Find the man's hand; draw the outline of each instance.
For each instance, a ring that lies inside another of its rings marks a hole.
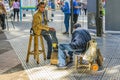
[[[55,29],[53,28],[48,28],[50,29],[48,30],[55,31]]]

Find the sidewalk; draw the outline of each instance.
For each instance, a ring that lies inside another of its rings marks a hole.
[[[27,18],[28,20],[21,22],[15,22],[15,29],[11,28],[10,27],[10,31],[4,31],[4,35],[1,31],[0,34],[0,75],[0,80],[41,80],[119,80],[120,78],[120,56],[118,56],[120,51],[120,43],[119,45],[120,39],[120,35],[118,34],[105,34],[105,36],[103,37],[97,37],[96,39],[98,43],[98,47],[99,47],[102,54],[104,58],[104,62],[103,67],[102,69],[96,72],[90,72],[84,69],[85,70],[79,69],[77,72],[74,68],[74,62],[73,65],[69,69],[65,70],[57,70],[57,67],[49,64],[50,61],[48,60],[44,61],[42,57],[42,55],[40,55],[40,64],[37,64],[33,57],[34,56],[30,56],[29,64],[25,62],[26,58],[27,50],[29,35],[29,30],[31,26],[31,18]],[[60,44],[61,43],[66,43],[70,42],[70,37],[61,34],[64,29],[63,28],[64,26],[56,19],[58,18],[54,18],[54,21],[49,23],[50,26],[54,26],[57,31],[57,36]],[[55,17],[57,17],[60,15],[56,14]],[[62,26],[62,31],[61,28],[61,24]],[[45,46],[46,48],[47,50],[47,46]],[[6,49],[8,50],[3,50]]]

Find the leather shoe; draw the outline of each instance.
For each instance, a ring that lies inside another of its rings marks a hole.
[[[63,32],[63,34],[69,34],[69,32]]]

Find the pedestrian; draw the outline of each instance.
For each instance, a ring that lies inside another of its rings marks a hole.
[[[73,57],[73,51],[78,50],[81,52],[84,52],[86,49],[87,42],[91,40],[91,37],[88,31],[84,29],[82,29],[80,24],[78,23],[77,23],[73,25],[74,30],[75,29],[72,34],[72,38],[70,43],[66,44],[59,44],[58,51],[58,63],[57,67],[60,69],[66,69],[67,68],[66,57],[67,57],[66,54],[68,53],[70,56],[70,62],[74,61],[73,60],[72,55]]]
[[[65,0],[63,5],[62,5],[61,9],[64,14],[64,23],[66,31],[62,33],[64,34],[68,34],[69,32],[69,25],[70,13],[71,13],[70,8],[70,1],[69,0]]]
[[[80,10],[81,12],[81,7],[80,0],[74,0],[73,3],[73,18],[74,24],[77,23],[79,14],[81,13]]]
[[[54,28],[50,27],[47,25],[47,21],[45,13],[44,13],[46,5],[44,2],[41,2],[37,4],[39,5],[37,6],[38,8],[34,15],[33,14],[32,28],[35,35],[36,36],[42,35],[47,42],[48,47],[47,58],[48,59],[50,59],[52,51],[52,48],[56,49],[53,47],[52,46],[53,44],[57,46],[58,42],[56,35],[56,32]]]
[[[14,15],[13,19],[15,22],[15,18],[17,12],[17,21],[19,21],[19,14],[20,4],[19,0],[15,0],[13,3],[13,7]]]
[[[5,17],[7,13],[4,5],[2,1],[0,1],[0,17],[2,30],[6,29],[5,18]]]
[[[87,4],[86,3],[82,3],[82,11],[83,9],[85,16],[87,12]]]

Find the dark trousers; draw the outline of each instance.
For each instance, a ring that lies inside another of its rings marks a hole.
[[[73,18],[74,24],[77,23],[78,18],[79,14],[73,14]]]
[[[47,44],[48,51],[47,52],[47,59],[50,59],[52,51],[52,43],[58,43],[57,37],[56,36],[56,32],[54,31],[48,31],[42,30],[42,32],[41,33],[45,40],[46,40]]]
[[[86,8],[85,8],[83,9],[86,16],[87,10]]]
[[[1,25],[2,29],[5,29],[6,28],[5,21],[5,14],[0,14]]]
[[[14,19],[15,21],[15,16],[17,12],[17,20],[19,20],[19,9],[13,9],[14,13]]]

